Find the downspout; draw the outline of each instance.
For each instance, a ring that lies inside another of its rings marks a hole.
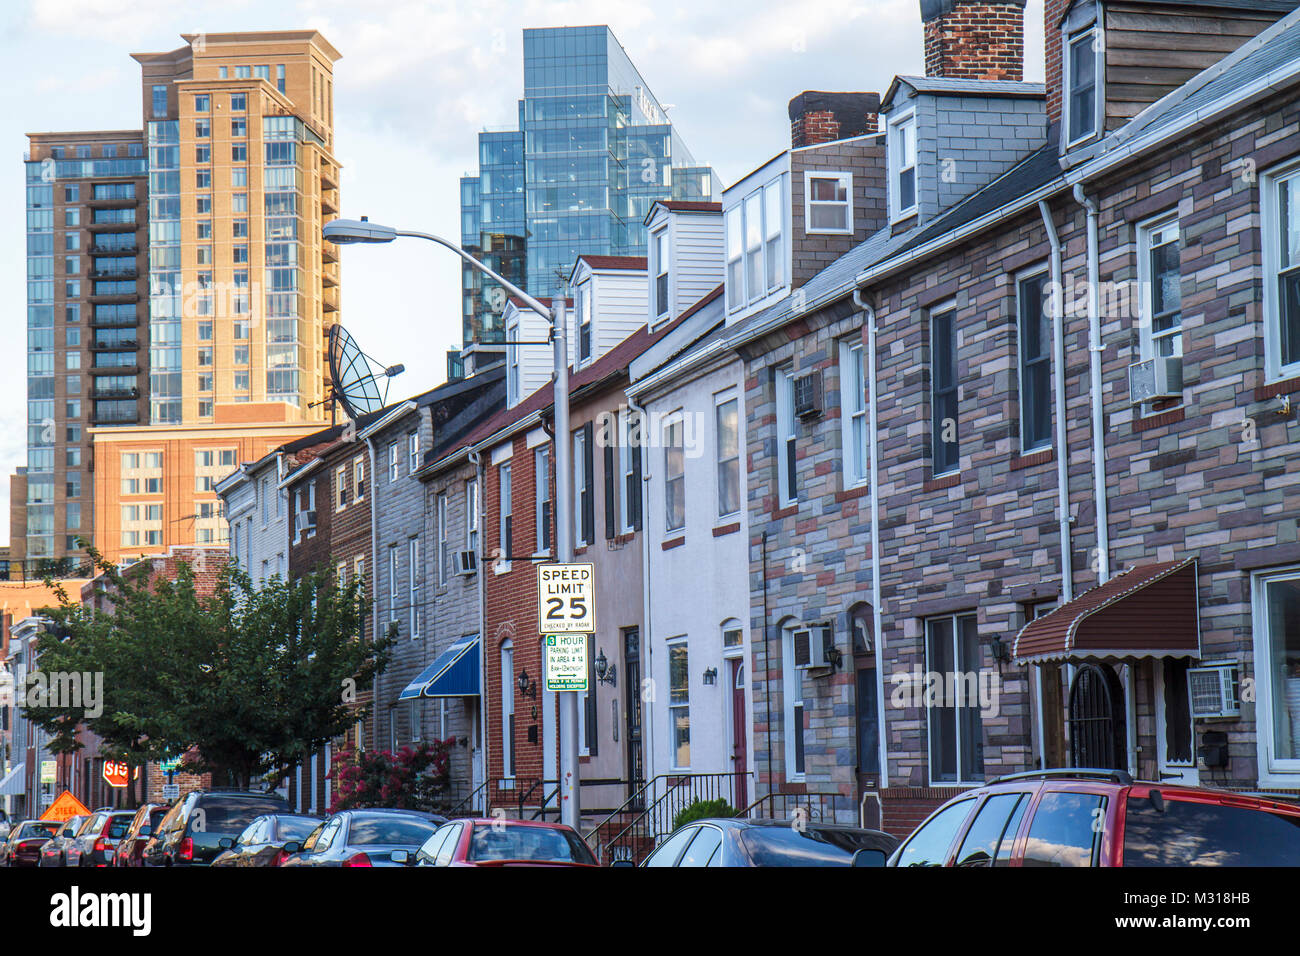
[[[373,620],[374,641],[378,642],[381,637],[377,587],[379,563],[378,543],[379,507],[381,497],[377,472],[377,454],[373,439],[369,435],[366,439],[370,465],[370,477],[373,491],[371,495],[371,581],[372,603],[371,611]],[[375,675],[372,695],[371,744],[372,751],[380,750],[377,733],[379,693],[382,676],[381,672]]]
[[[1068,481],[1068,449],[1065,388],[1064,325],[1061,244],[1047,200],[1040,200],[1038,204],[1050,248],[1051,306],[1053,323],[1053,376],[1058,496],[1058,533],[1060,552],[1061,586],[1061,603],[1069,602],[1073,596],[1071,524]],[[1041,665],[1034,665],[1039,769],[1047,769],[1044,733],[1045,719]]]
[[[884,703],[883,615],[880,561],[879,510],[879,488],[880,474],[878,448],[876,315],[873,307],[863,298],[861,289],[855,288],[853,294],[854,305],[863,313],[867,331],[868,385],[868,434],[871,471],[869,491],[871,512],[870,537],[872,551],[871,570],[872,574],[871,599],[873,614],[873,642],[877,679],[877,710],[880,775],[878,791],[888,788],[888,752]],[[881,821],[883,825],[883,805],[880,806]]]
[[[486,590],[485,573],[476,554],[475,561],[478,597],[479,666],[480,678],[480,703],[478,719],[478,742],[481,749],[480,758],[484,785],[488,779],[489,768],[488,739],[487,663],[486,656]],[[484,492],[485,469],[478,448],[470,447],[469,458],[475,469],[475,481],[477,492],[478,511],[477,520],[480,533],[480,545],[484,540]],[[484,788],[482,811],[487,812],[488,788]]]
[[[769,532],[765,529],[761,535],[764,648],[764,672],[765,704],[767,731],[767,746],[768,794],[774,793],[772,723],[771,714],[771,679],[772,669],[770,649],[771,628],[769,619],[768,552],[767,544]],[[769,817],[774,812],[769,800]]]
[[[1090,388],[1094,499],[1099,583],[1105,584],[1110,577],[1108,511],[1106,494],[1104,422],[1103,418],[1101,354],[1103,350],[1099,310],[1098,209],[1096,201],[1086,195],[1081,184],[1074,184],[1073,197],[1087,212],[1087,260]]]
[[[640,442],[634,453],[641,457],[641,475],[643,484],[641,491],[641,525],[643,601],[643,626],[640,644],[642,658],[644,662],[641,674],[643,682],[647,674],[653,675],[651,563],[651,553],[646,525],[646,519],[650,477],[649,464],[642,452],[645,442],[645,432],[648,416],[643,406],[637,403],[630,394],[626,394],[628,407],[638,414],[641,426],[638,432]],[[642,747],[645,760],[644,782],[655,779],[654,721],[643,715],[641,720],[643,737]],[[626,693],[640,696],[641,688],[628,687]]]

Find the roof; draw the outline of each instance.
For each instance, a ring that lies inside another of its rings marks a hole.
[[[703,213],[714,213],[721,212],[721,203],[705,201],[660,201],[656,204],[672,212]]]
[[[1004,80],[990,80],[904,75],[898,75],[893,80],[881,100],[881,109],[886,109],[891,103],[900,85],[907,85],[917,92],[955,96],[1008,97],[1046,97],[1046,84]]]
[[[1020,662],[1091,658],[1131,658],[1157,656],[1200,656],[1197,564],[1194,558],[1132,567],[1025,625],[1016,636],[1012,654]]]
[[[577,261],[585,261],[591,268],[601,270],[621,270],[632,271],[645,270],[647,266],[647,257],[600,255],[591,255],[585,254],[579,256]]]

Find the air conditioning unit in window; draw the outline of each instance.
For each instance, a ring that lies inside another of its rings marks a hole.
[[[820,371],[813,371],[797,377],[793,381],[793,401],[795,415],[802,420],[817,418],[822,414],[823,399],[822,376]]]
[[[1182,360],[1181,356],[1159,356],[1129,366],[1130,405],[1138,405],[1156,400],[1170,398],[1181,398],[1183,387]]]
[[[296,527],[299,532],[307,532],[315,530],[317,521],[317,513],[315,510],[299,512],[296,519]]]
[[[831,629],[829,625],[814,625],[793,632],[793,646],[794,666],[799,669],[806,670],[824,668],[833,666],[829,654],[833,644]]]
[[[471,550],[456,551],[453,555],[453,561],[454,573],[458,575],[469,575],[475,573],[477,568],[477,553]]]
[[[1240,716],[1240,703],[1238,695],[1239,666],[1234,662],[1188,668],[1187,676],[1191,714],[1194,719],[1234,718]]]

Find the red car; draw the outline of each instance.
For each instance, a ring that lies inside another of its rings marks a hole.
[[[954,797],[933,813],[890,857],[889,866],[1014,866],[1057,867],[1300,866],[1300,807],[1262,796],[1207,788],[1134,781],[1125,771],[1064,769],[1008,775]]]
[[[0,848],[0,862],[9,867],[39,867],[42,847],[50,840],[55,837],[64,824],[59,821],[28,820],[14,826],[8,838]]]
[[[596,867],[597,862],[589,847],[577,832],[565,825],[544,822],[481,818],[453,820],[438,828],[411,858],[402,851],[402,860],[394,853],[393,861],[419,866]]]
[[[143,851],[155,828],[171,808],[171,804],[146,803],[137,810],[124,835],[118,843],[111,865],[115,867],[143,867]]]

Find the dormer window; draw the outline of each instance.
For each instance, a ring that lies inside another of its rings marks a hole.
[[[785,210],[781,176],[747,194],[742,201],[725,212],[726,255],[727,259],[726,290],[729,312],[737,311],[761,300],[784,285],[786,251],[784,242]]]
[[[894,221],[915,213],[917,204],[916,165],[916,119],[914,111],[909,111],[890,121],[888,128],[888,144],[891,184],[890,193],[891,217]]]
[[[592,311],[590,283],[584,283],[577,291],[577,308],[579,320],[578,331],[578,363],[582,364],[591,358],[592,350],[592,339],[591,335]]]
[[[853,234],[852,173],[826,173],[807,171],[805,175],[805,232],[811,234],[826,234],[849,235]]]
[[[507,400],[509,405],[517,404],[520,399],[520,347],[514,344],[519,338],[519,325],[518,321],[512,321],[507,327],[506,331],[507,353]]]
[[[1074,143],[1094,135],[1097,130],[1099,61],[1101,53],[1096,26],[1070,36],[1066,42],[1066,77],[1065,106],[1068,143]]]
[[[654,255],[654,268],[655,276],[654,285],[655,307],[654,313],[657,318],[666,316],[669,312],[669,285],[668,278],[669,260],[668,237],[667,227],[652,236]]]

